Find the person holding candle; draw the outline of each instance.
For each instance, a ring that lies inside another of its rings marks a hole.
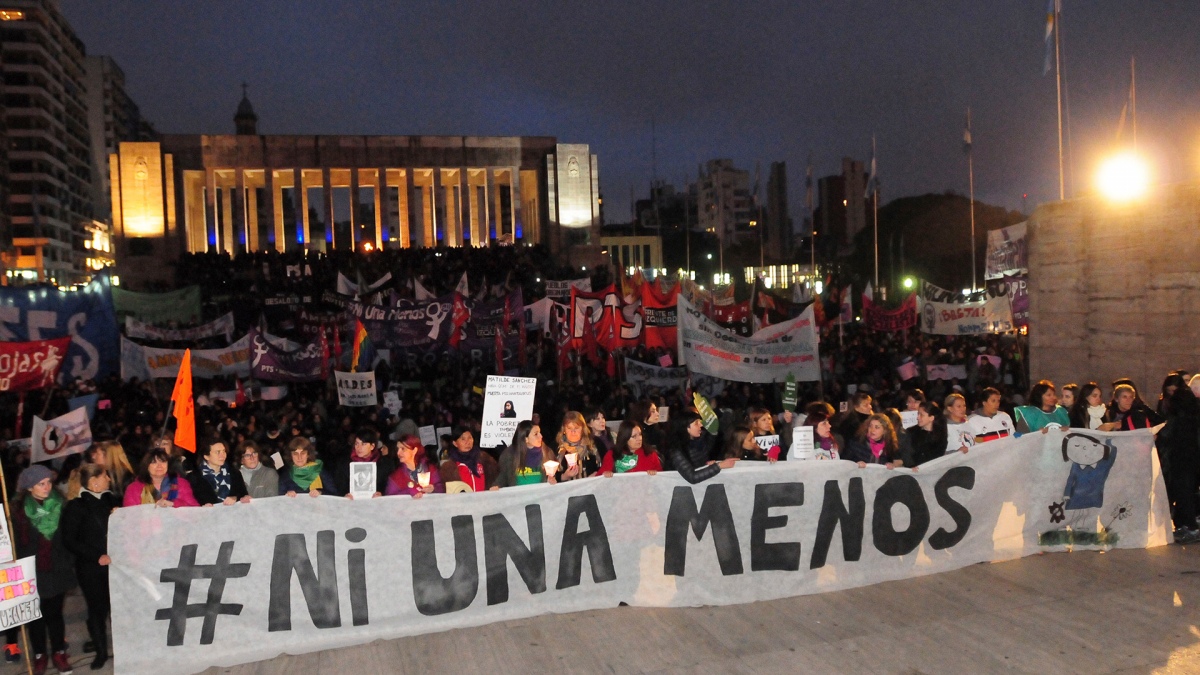
[[[397,446],[398,467],[387,479],[384,493],[389,496],[398,495],[408,495],[418,499],[425,494],[445,492],[445,487],[437,466],[429,462],[424,448],[416,435],[406,435],[399,440]]]
[[[568,411],[564,417],[562,427],[556,439],[557,445],[557,457],[561,464],[560,473],[560,480],[569,480],[594,475],[599,471],[601,460],[595,444],[595,437],[589,431],[583,415],[576,411]]]
[[[557,482],[554,475],[559,467],[559,459],[544,445],[540,427],[527,419],[518,424],[510,446],[503,451],[499,459],[499,473],[495,484],[502,488],[546,482],[553,484]],[[580,423],[580,433],[584,427]]]

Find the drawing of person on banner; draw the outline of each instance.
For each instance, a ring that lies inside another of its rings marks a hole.
[[[1081,433],[1067,433],[1062,442],[1063,461],[1072,463],[1064,488],[1062,501],[1050,505],[1051,523],[1064,523],[1063,530],[1043,534],[1039,539],[1043,545],[1072,543],[1089,544],[1112,544],[1116,542],[1116,534],[1107,531],[1106,527],[1099,519],[1104,500],[1104,488],[1116,458],[1116,450],[1111,441],[1104,441],[1092,435]]]
[[[53,345],[49,345],[44,359],[41,364],[40,368],[42,376],[41,386],[45,387],[53,384],[62,360],[59,349]]]

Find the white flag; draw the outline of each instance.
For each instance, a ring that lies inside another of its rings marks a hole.
[[[435,298],[434,294],[427,290],[418,279],[414,278],[413,280],[413,287],[415,299],[419,301],[425,301],[434,300]]]
[[[82,407],[49,421],[33,416],[31,443],[31,463],[35,463],[79,453],[87,449],[92,444],[92,436],[86,407]]]
[[[468,276],[465,270],[460,280],[455,289],[456,292],[461,294],[464,296],[469,296]]]

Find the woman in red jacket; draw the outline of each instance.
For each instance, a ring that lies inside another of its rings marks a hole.
[[[613,452],[607,454],[601,467],[601,472],[607,477],[611,477],[613,473],[644,472],[653,475],[662,469],[661,461],[656,452],[643,448],[643,430],[640,424],[627,420],[620,425]]]

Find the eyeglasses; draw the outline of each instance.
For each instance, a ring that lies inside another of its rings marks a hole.
[[[243,457],[258,456],[259,453],[256,451],[247,451],[243,453]]]

